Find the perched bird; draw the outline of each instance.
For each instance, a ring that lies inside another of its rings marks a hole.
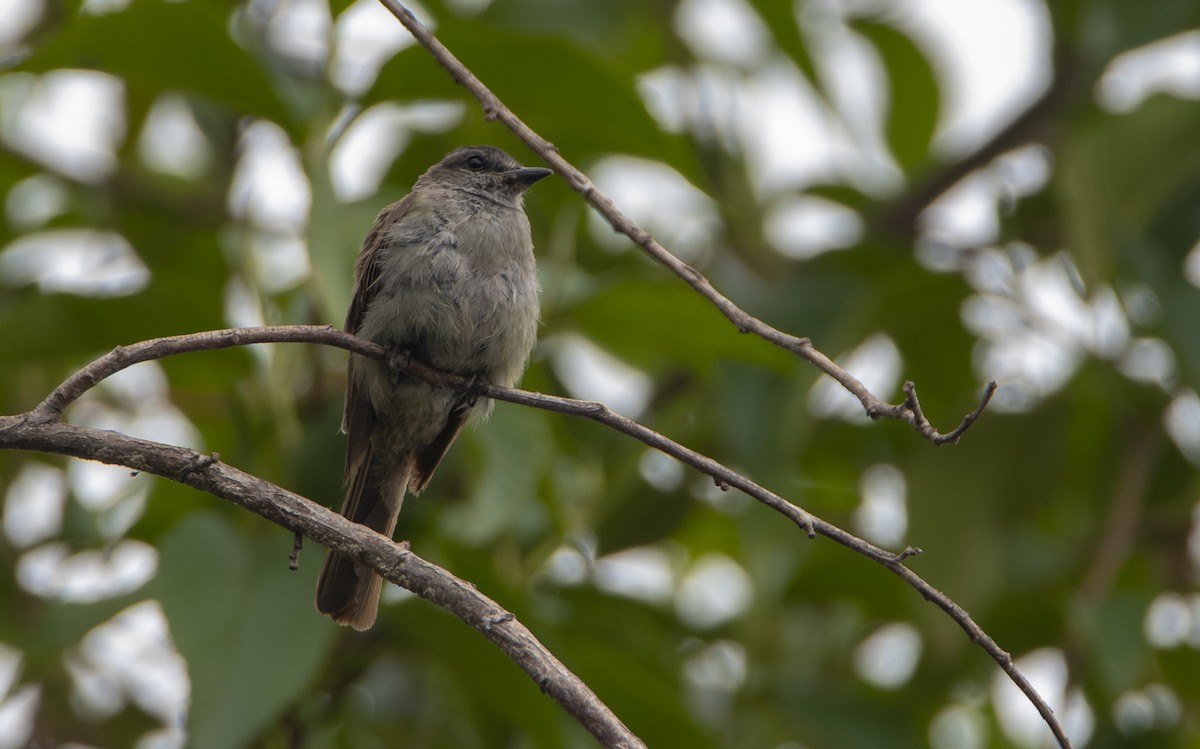
[[[344,329],[434,368],[490,384],[512,387],[520,378],[536,340],[539,315],[538,286],[530,225],[523,206],[525,190],[551,173],[549,169],[524,167],[498,147],[461,146],[426,171],[406,197],[381,211],[357,258],[353,295]],[[389,536],[393,533],[406,491],[419,494],[471,415],[489,413],[492,402],[445,388],[435,388],[414,377],[392,374],[384,364],[351,354],[342,427],[347,436],[343,516]],[[327,553],[318,582],[315,607],[339,623],[365,631],[376,619],[382,580],[373,571],[332,550]]]

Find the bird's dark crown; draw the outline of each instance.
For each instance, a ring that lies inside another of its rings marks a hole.
[[[464,146],[453,151],[424,173],[417,182],[417,186],[455,189],[516,207],[520,207],[520,196],[534,183],[551,173],[549,169],[524,167],[505,151],[491,146]]]
[[[506,172],[521,168],[522,165],[506,152],[493,146],[463,146],[446,155],[439,163],[434,166],[432,170],[460,170],[477,173],[488,172]]]

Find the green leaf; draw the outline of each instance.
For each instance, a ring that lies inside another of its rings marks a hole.
[[[222,296],[225,268],[219,256],[214,233],[188,231],[186,226],[169,218],[161,220],[131,221],[126,234],[151,271],[150,283],[144,290],[129,296],[107,299],[56,293],[41,293],[33,288],[7,290],[0,297],[0,341],[12,357],[40,359],[66,371],[118,345],[161,336],[224,327]],[[0,383],[21,373],[16,369],[0,370]],[[211,370],[197,369],[194,375],[211,382]]]
[[[427,661],[422,665],[442,683],[442,694],[414,697],[412,703],[440,703],[447,714],[433,720],[425,715],[413,718],[415,722],[427,724],[427,730],[445,739],[433,746],[490,746],[486,743],[470,744],[457,731],[481,733],[485,736],[510,735],[517,731],[531,747],[565,746],[561,734],[563,711],[553,700],[541,692],[527,674],[470,626],[424,601],[415,601],[403,608],[404,623],[397,626],[402,634]],[[472,575],[472,582],[491,595],[497,595],[496,588],[484,576]],[[460,727],[450,728],[446,723],[451,714]]]
[[[339,629],[312,609],[312,592],[318,565],[312,549],[301,574],[288,572],[286,560],[291,537],[280,531],[255,535],[234,527],[221,513],[200,511],[187,517],[162,540],[159,572],[148,591],[160,600],[169,622],[173,640],[187,661],[192,693],[188,724],[189,746],[230,748],[248,745],[296,699],[310,688]]]
[[[1065,4],[1069,12],[1056,27],[1056,32],[1093,60],[1107,60],[1125,51],[1148,44],[1184,30],[1200,25],[1200,4],[1192,2],[1143,4],[1127,2],[1123,0],[1091,0],[1084,2],[1073,1]],[[1050,13],[1063,15],[1058,3],[1047,3]]]
[[[1161,329],[1152,332],[1170,342],[1187,380],[1200,387],[1200,341],[1194,333],[1196,320],[1200,318],[1200,294],[1183,276],[1180,269],[1200,234],[1200,220],[1194,206],[1200,193],[1200,149],[1195,148],[1195,134],[1200,131],[1200,103],[1156,95],[1128,115],[1101,115],[1065,143],[1053,186],[1062,205],[1067,244],[1086,279],[1131,278],[1153,290],[1162,309]]]
[[[1121,246],[1128,239],[1147,228],[1179,191],[1196,182],[1200,173],[1200,149],[1195,148],[1196,133],[1200,131],[1200,104],[1158,95],[1130,114],[1118,116],[1102,115],[1080,128],[1073,137],[1065,141],[1053,184],[1063,207],[1067,243],[1087,279],[1106,278],[1120,262]]]
[[[932,67],[921,50],[908,36],[889,25],[865,20],[855,20],[851,26],[871,42],[882,57],[891,88],[887,126],[887,141],[893,154],[906,173],[912,171],[926,160],[930,144],[937,125],[939,113],[939,91],[935,74]]]
[[[472,70],[499,98],[527,124],[574,159],[617,152],[668,161],[687,176],[696,178],[695,162],[682,148],[682,140],[659,129],[633,88],[634,81],[602,59],[561,38],[522,35],[465,23],[438,30],[441,41]],[[411,102],[426,99],[464,98],[476,106],[422,47],[416,46],[404,50],[385,65],[366,103],[389,99]]]
[[[465,436],[464,440],[480,448],[482,458],[471,473],[474,480],[469,502],[446,506],[439,517],[447,535],[469,545],[484,545],[499,537],[536,540],[544,536],[550,525],[544,507],[538,500],[537,483],[551,460],[552,441],[545,414],[500,403],[487,423]],[[455,461],[463,456],[454,455]]]
[[[200,95],[237,111],[272,120],[287,128],[291,118],[259,60],[229,38],[229,7],[220,3],[198,2],[139,2],[118,13],[74,17],[38,47],[20,69],[43,72],[59,68],[81,68],[97,70],[124,78],[131,98],[145,100],[160,93],[180,91]]]
[[[307,234],[313,273],[306,285],[317,307],[319,320],[340,326],[350,302],[354,279],[355,259],[364,240],[384,204],[401,196],[377,197],[370,201],[362,201],[347,205],[339,202],[333,192],[326,169],[322,166],[310,167],[313,202]]]
[[[756,338],[742,335],[708,302],[682,283],[677,281],[649,282],[628,281],[610,286],[570,309],[570,320],[590,339],[619,358],[635,366],[656,370],[671,366],[687,365],[702,369],[711,368],[717,360],[725,358],[749,361],[780,371],[787,370],[792,359],[788,354]]]
[[[809,52],[807,43],[800,32],[796,16],[796,4],[789,2],[780,2],[776,0],[749,0],[751,4],[770,31],[780,49],[791,58],[798,68],[816,90],[820,91],[820,78],[817,74],[813,59]]]
[[[663,47],[673,43],[670,24],[673,8],[668,4],[645,3],[641,0],[606,0],[602,3],[591,0],[523,0],[519,2],[490,3],[477,19],[489,28],[565,38],[633,74],[663,65]],[[453,6],[457,3],[442,0],[439,4]]]

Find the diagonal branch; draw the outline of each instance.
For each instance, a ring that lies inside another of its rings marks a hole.
[[[596,188],[588,177],[558,153],[557,148],[529,127],[509,109],[414,16],[410,10],[396,0],[379,0],[453,78],[478,100],[487,118],[500,121],[567,181],[568,185],[592,205],[616,231],[627,236],[652,258],[667,268],[713,305],[742,333],[751,333],[804,359],[835,380],[859,400],[867,414],[873,419],[884,418],[903,420],[929,439],[940,433],[909,407],[909,398],[897,405],[891,405],[875,396],[864,384],[813,346],[809,339],[785,333],[750,315],[718,291],[703,274],[674,255],[619,210],[610,198]],[[955,431],[960,436],[970,424],[961,424]],[[987,404],[985,398],[979,410]]]
[[[1072,746],[1048,704],[1016,668],[1011,657],[957,604],[902,563],[921,551],[911,547],[895,555],[811,514],[733,470],[597,403],[494,386],[481,386],[468,379],[431,369],[406,357],[390,356],[381,346],[327,326],[272,326],[268,327],[219,330],[155,339],[120,347],[74,373],[30,413],[14,417],[0,417],[0,448],[42,450],[121,464],[170,478],[243,504],[233,496],[193,482],[193,475],[206,476],[213,466],[233,471],[216,460],[179,448],[170,448],[191,461],[166,473],[132,462],[141,459],[137,452],[84,454],[54,447],[59,443],[30,442],[21,435],[66,427],[58,419],[64,409],[101,380],[133,364],[172,355],[272,342],[306,342],[338,347],[379,361],[438,386],[477,393],[494,399],[593,420],[628,435],[712,477],[721,486],[733,486],[785,516],[810,536],[820,534],[887,568],[953,619],[1009,676],[1040,713],[1063,748]],[[290,530],[300,531],[357,559],[360,549],[324,530],[312,533],[291,523],[296,511],[243,505]],[[287,498],[286,507],[294,507],[293,495],[253,477],[236,472]],[[449,609],[432,591],[428,595],[400,580],[387,578]],[[921,409],[913,392],[907,393],[917,414]],[[342,524],[355,525],[325,510],[321,517],[332,516]],[[459,615],[492,639],[488,632],[464,615]],[[973,421],[981,407],[964,419],[964,425]],[[537,680],[529,666],[508,653]],[[128,442],[132,438],[99,431]],[[129,445],[156,444],[133,440]],[[582,722],[576,711],[559,701]],[[953,431],[942,439],[957,438]],[[389,569],[372,565],[385,574]],[[540,681],[543,690],[552,691]]]
[[[624,749],[645,749],[645,744],[618,719],[588,686],[563,665],[521,622],[469,583],[412,553],[409,549],[310,500],[220,462],[219,457],[117,433],[67,424],[57,419],[23,416],[0,416],[0,449],[33,450],[119,465],[170,479],[235,503],[284,528],[309,537],[371,567],[388,580],[453,613],[482,634],[525,671],[536,684],[597,738],[603,746]],[[155,345],[128,348],[163,355],[187,350],[203,350],[216,340],[236,341],[238,331],[214,331],[218,335],[204,334],[146,342]],[[328,328],[313,327],[295,332],[318,340]],[[95,367],[94,374],[112,366]]]

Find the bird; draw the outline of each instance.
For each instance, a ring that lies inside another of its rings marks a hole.
[[[452,151],[425,172],[405,197],[381,210],[356,259],[354,288],[344,330],[433,368],[488,385],[513,386],[519,381],[536,341],[540,317],[539,290],[530,223],[524,209],[524,195],[532,185],[552,173],[549,169],[524,166],[498,147],[465,145]],[[386,364],[355,354],[350,355],[341,431],[348,435],[344,467],[345,493],[341,512],[346,518],[391,537],[406,493],[419,495],[467,422],[490,413],[491,401],[390,371]],[[360,631],[371,628],[376,620],[382,580],[374,571],[332,549],[327,552],[318,579],[315,608],[338,623]]]

